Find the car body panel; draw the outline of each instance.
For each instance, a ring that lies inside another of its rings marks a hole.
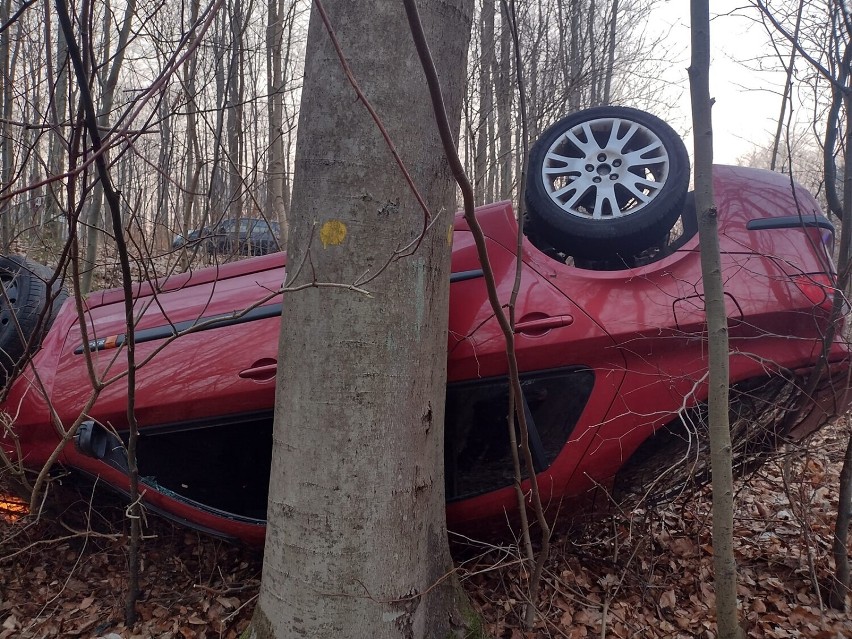
[[[136,417],[140,427],[216,415],[227,405],[227,412],[241,412],[272,403],[274,383],[258,384],[256,380],[242,377],[238,373],[250,368],[259,360],[276,358],[280,322],[273,317],[244,324],[235,324],[137,344]],[[237,277],[215,280],[137,300],[135,307],[138,331],[190,322],[202,323],[213,318],[240,312],[280,288],[283,278],[283,268],[254,272],[251,279]],[[75,411],[90,391],[88,372],[81,362],[85,354],[78,352],[82,344],[77,326],[71,326],[58,365],[57,378],[62,381],[52,390],[62,420],[74,420]],[[120,303],[92,307],[86,314],[90,340],[108,340],[125,333],[124,311]],[[121,379],[104,387],[93,408],[93,412],[119,429],[126,428],[126,380]],[[96,374],[104,381],[126,373],[126,359],[121,348],[103,348],[90,353]],[[214,331],[216,341],[228,347],[225,351],[207,348]],[[216,397],[216,402],[187,402],[186,397]],[[281,304],[279,295],[266,302]],[[187,353],[192,353],[192,366],[187,366]]]
[[[477,209],[501,304],[510,304],[517,271],[521,275],[515,307],[516,350],[523,383],[537,396],[524,399],[533,415],[547,419],[547,394],[566,383],[564,393],[582,392],[570,421],[555,423],[562,450],[536,468],[544,502],[557,511],[565,500],[611,484],[622,466],[652,435],[707,399],[707,338],[697,236],[645,266],[608,271],[577,268],[550,258],[523,238],[519,250],[517,225],[511,204],[502,202]],[[263,516],[244,516],[204,502],[204,487],[180,488],[204,478],[201,464],[185,476],[169,472],[172,455],[179,465],[186,431],[205,437],[224,432],[211,456],[211,475],[223,467],[220,457],[245,439],[268,464],[274,396],[276,360],[286,256],[278,253],[135,285],[135,305],[138,371],[135,399],[142,448],[167,457],[160,465],[142,459],[146,504],[183,523],[250,543],[263,542]],[[714,174],[731,349],[731,383],[736,384],[778,373],[804,379],[817,361],[827,325],[834,268],[830,260],[830,227],[810,194],[780,175],[749,169],[717,166]],[[3,409],[14,417],[23,458],[31,468],[44,463],[58,442],[60,430],[80,420],[80,412],[123,437],[127,429],[123,291],[115,290],[89,295],[83,309],[88,335],[82,338],[73,301],[66,303],[30,367],[13,384]],[[477,410],[489,408],[488,397],[497,397],[507,368],[503,335],[489,302],[473,235],[463,217],[455,217],[448,339],[448,379],[454,399],[481,395]],[[448,521],[453,528],[475,531],[517,509],[517,497],[505,474],[487,491],[467,493],[447,504]],[[121,491],[128,489],[118,440],[114,452],[97,459],[77,446],[66,446],[60,461]],[[461,417],[448,437],[453,472],[463,469],[475,430],[499,423],[493,416],[472,413]],[[795,434],[806,434],[846,407],[845,385],[819,391],[813,411],[796,426]],[[836,337],[829,352],[829,372],[839,377],[848,367],[848,348]],[[93,394],[86,365],[87,355],[101,379],[117,378],[85,409]],[[509,435],[495,425],[494,442]],[[236,489],[226,497],[237,502],[242,494]]]

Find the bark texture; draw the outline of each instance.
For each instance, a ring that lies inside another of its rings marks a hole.
[[[852,521],[852,437],[850,437],[845,454],[843,466],[839,478],[839,496],[832,552],[836,568],[836,577],[830,590],[829,601],[832,607],[839,610],[846,610],[850,586],[850,569],[848,551],[849,528]],[[837,287],[846,294],[836,296],[832,317],[840,318],[844,304],[848,296],[850,272],[850,241],[852,241],[852,225],[849,221],[852,217],[852,165],[848,160],[852,145],[852,132],[849,128],[852,123],[852,97],[845,97],[845,139],[843,144],[847,160],[844,166],[842,203],[842,224],[838,263],[839,273]],[[839,129],[838,122],[829,122],[829,127]],[[838,200],[836,189],[832,188],[833,200]]]
[[[394,251],[413,242],[424,231],[424,217],[371,117],[355,97],[314,4],[310,22],[296,160],[288,265],[295,285],[321,281],[361,285],[370,295],[342,288],[315,286],[286,296],[282,325],[268,527],[261,592],[250,635],[257,637],[451,637],[457,625],[454,582],[446,577],[450,568],[445,526],[443,472],[443,428],[449,264],[455,193],[401,2],[331,0],[323,3],[355,78],[381,119],[433,214],[434,222],[413,253],[393,259]],[[470,0],[424,2],[421,15],[443,85],[445,103],[457,132],[472,9]]]
[[[8,29],[4,29],[0,35],[0,72],[2,79],[0,86],[0,109],[2,109],[2,137],[0,137],[0,187],[4,190],[8,189],[12,179],[13,171],[13,159],[12,138],[10,126],[12,98],[11,93],[13,88],[9,80],[10,60],[10,41]],[[0,205],[0,250],[5,254],[9,254],[11,250],[12,237],[11,210],[8,201],[4,200]],[[8,20],[11,13],[11,2],[7,0],[0,0],[0,24],[5,24]]]
[[[695,172],[694,176],[696,209],[698,213],[700,250],[708,333],[709,385],[708,402],[712,476],[714,573],[718,635],[719,639],[739,639],[742,635],[737,616],[737,573],[733,545],[733,498],[732,453],[729,419],[729,353],[727,315],[725,307],[716,210],[714,200],[712,176],[713,146],[711,108],[709,87],[710,44],[709,0],[691,0],[691,64],[689,70],[694,136]]]

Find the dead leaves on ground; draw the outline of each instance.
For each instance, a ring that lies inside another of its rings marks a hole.
[[[520,628],[528,576],[514,548],[472,544],[459,555],[459,571],[466,588],[492,636],[499,639],[560,638],[644,638],[689,639],[714,637],[711,525],[709,491],[654,511],[635,510],[556,535],[538,605],[541,614],[533,631]],[[0,566],[0,639],[56,637],[110,638],[236,639],[249,622],[260,583],[261,554],[224,543],[151,518],[149,533],[156,536],[144,542],[139,622],[132,630],[123,626],[126,557],[120,514],[97,519],[102,537],[73,536],[55,523],[44,522],[27,527],[0,517],[0,558],[24,550]],[[786,491],[782,473],[783,459],[766,466],[737,493],[736,538],[742,624],[749,639],[839,639],[852,637],[852,620],[848,614],[830,610],[824,600],[834,572],[830,552],[837,501],[837,478],[848,432],[846,427],[826,430],[796,454]],[[29,546],[45,539],[58,540],[50,544]],[[86,529],[79,520],[71,528]]]
[[[157,520],[152,527],[156,537],[146,540],[143,546],[140,601],[137,606],[139,621],[133,629],[125,628],[122,622],[127,581],[125,543],[122,535],[114,539],[90,539],[80,536],[45,547],[38,546],[3,564],[0,576],[0,638],[97,637],[146,639],[152,637],[191,639],[236,639],[247,624],[259,586],[260,572],[260,553],[205,537]],[[65,531],[57,530],[55,524],[42,523],[14,541],[20,545],[50,534],[61,537]],[[4,557],[11,549],[10,544],[4,544],[0,552]]]
[[[526,573],[511,552],[500,557],[510,567],[493,569],[497,550],[463,566],[471,574],[466,583],[493,636],[508,639],[539,637],[676,638],[715,637],[710,497],[709,490],[652,512],[640,510],[624,513],[564,534],[557,540],[538,604],[542,614],[533,632],[518,629],[523,610]],[[827,607],[827,592],[832,582],[834,566],[830,553],[837,502],[837,481],[849,427],[830,429],[808,443],[807,451],[795,451],[787,491],[784,487],[783,459],[766,466],[738,492],[735,528],[741,619],[747,637],[755,639],[813,638],[838,639],[852,637],[851,615]]]

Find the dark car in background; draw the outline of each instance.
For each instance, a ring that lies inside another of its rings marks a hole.
[[[185,234],[176,234],[172,243],[172,249],[179,249],[186,245],[186,246],[194,248],[198,246],[200,241],[210,233],[209,228],[205,227],[201,229],[194,229]]]
[[[211,227],[206,237],[207,250],[211,253],[251,255],[263,255],[281,250],[280,241],[281,228],[277,222],[271,222],[261,218],[242,218],[238,219],[225,219]]]
[[[567,500],[603,496],[604,491],[645,494],[665,479],[706,480],[707,329],[693,198],[688,195],[689,166],[682,140],[662,121],[633,109],[603,107],[571,115],[544,132],[531,153],[528,236],[518,243],[518,221],[510,202],[496,203],[477,209],[501,304],[509,301],[520,270],[514,329],[533,466],[549,514],[565,512]],[[147,506],[177,521],[222,536],[260,545],[264,536],[279,335],[287,254],[275,253],[141,283],[134,290],[137,373],[135,397],[141,489]],[[713,171],[730,342],[731,423],[736,469],[754,468],[780,445],[806,436],[846,409],[849,350],[838,329],[821,359],[835,295],[834,228],[811,195],[783,174],[719,165]],[[66,428],[86,412],[76,438],[58,456],[62,468],[127,492],[127,384],[111,384],[87,407],[92,392],[86,353],[101,379],[126,372],[124,296],[120,289],[95,292],[84,300],[85,337],[73,303],[58,309],[45,269],[20,258],[4,258],[0,270],[6,295],[0,301],[0,347],[5,353],[7,394],[1,406],[9,426],[0,444],[9,458],[37,471],[60,444],[58,423]],[[477,531],[516,510],[507,415],[509,402],[504,338],[489,301],[472,230],[459,214],[454,229],[447,352],[448,379],[445,428],[445,476],[450,529]],[[213,236],[216,250],[236,248],[276,229],[245,220],[224,222]]]

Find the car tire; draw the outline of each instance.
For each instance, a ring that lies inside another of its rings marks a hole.
[[[4,291],[0,296],[0,385],[4,385],[12,375],[21,360],[27,353],[35,350],[50,327],[59,309],[68,295],[58,279],[48,291],[48,283],[54,276],[54,270],[19,256],[0,256],[0,278]]]
[[[530,152],[528,177],[525,196],[533,226],[546,243],[565,254],[588,259],[603,259],[633,255],[651,246],[667,234],[679,216],[688,188],[690,173],[689,157],[683,141],[670,126],[655,116],[632,108],[607,106],[588,109],[565,117],[548,128],[539,138]]]

